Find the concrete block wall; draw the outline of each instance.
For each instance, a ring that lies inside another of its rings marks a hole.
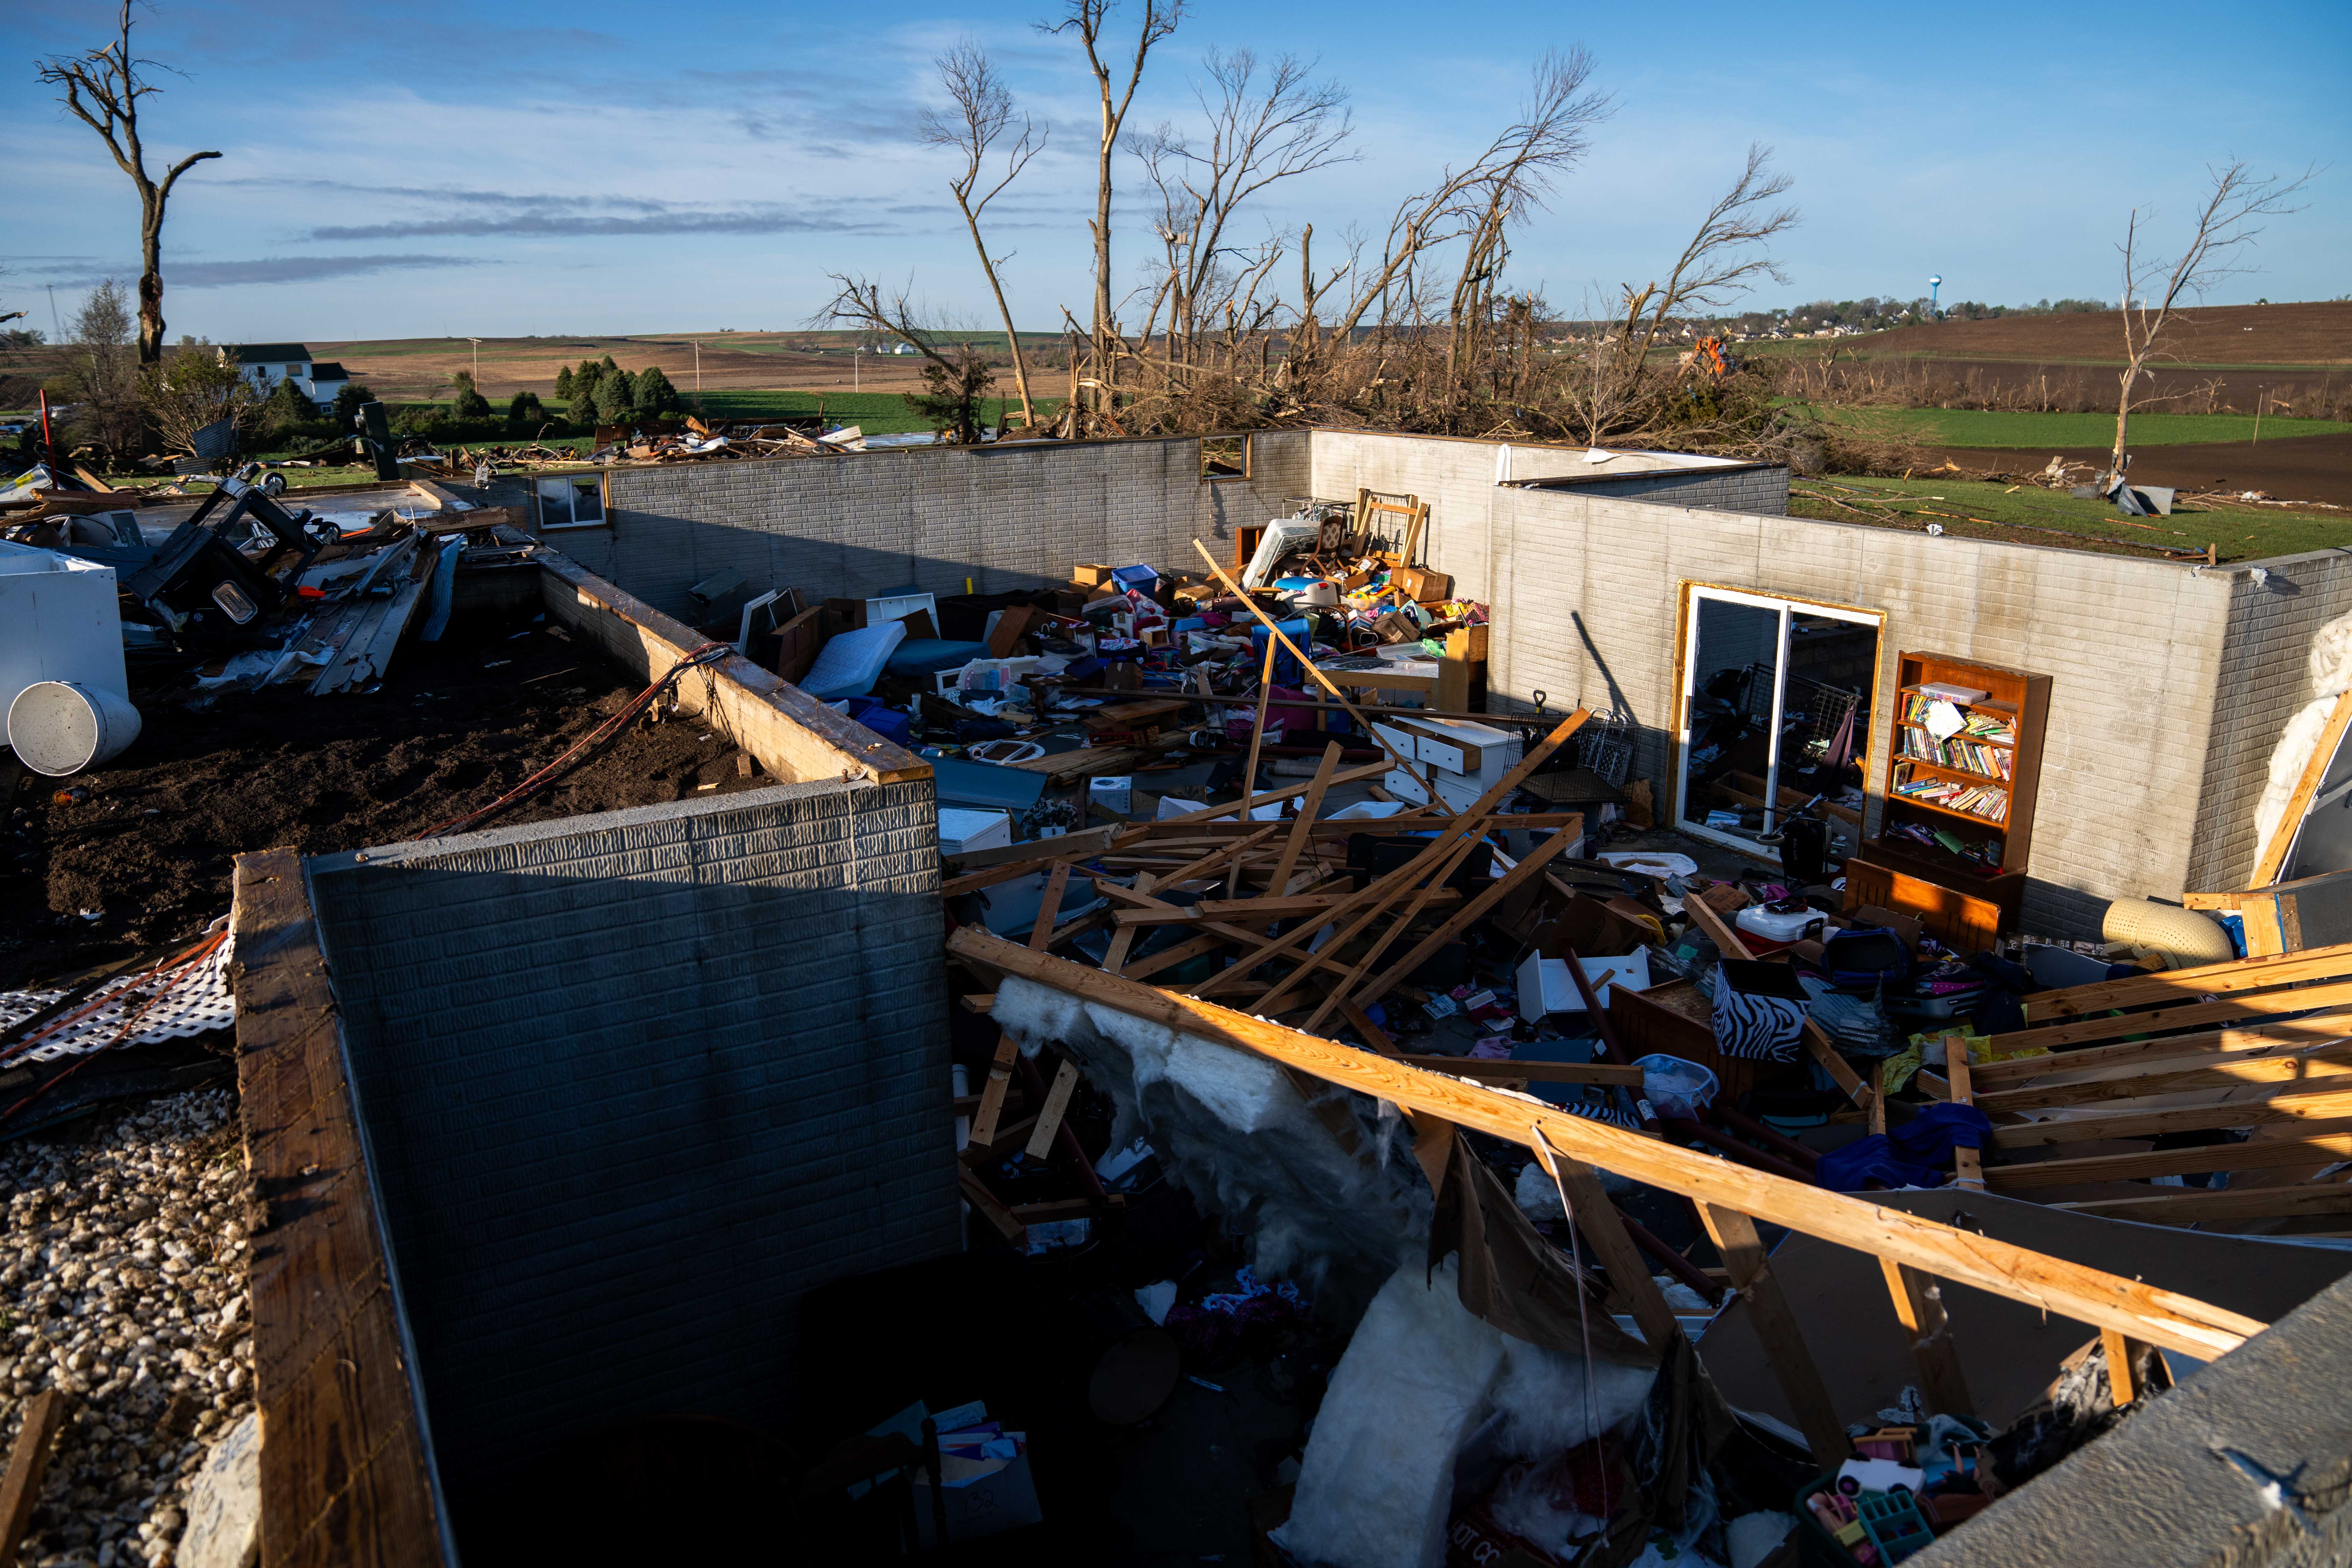
[[[2284,725],[2314,696],[2306,662],[2313,636],[2326,623],[2352,610],[2352,556],[2328,550],[2222,569],[2230,596],[2229,619],[2212,709],[2211,742],[2205,757],[2198,828],[2188,885],[2198,891],[2232,890],[2246,886],[2261,847],[2255,839],[2254,810],[2266,784],[2269,762]],[[2262,583],[2252,576],[2257,565],[2265,573]]]
[[[1468,584],[1486,583],[1495,618],[1488,686],[1498,701],[1523,708],[1539,689],[1551,708],[1621,705],[1643,727],[1636,773],[1655,780],[1662,806],[1671,802],[1684,583],[1713,584],[1875,611],[1884,616],[1869,746],[1874,789],[1890,738],[1885,694],[1899,651],[1938,652],[2053,675],[2053,703],[2029,872],[2026,925],[2052,935],[2095,931],[2103,905],[2117,897],[2176,897],[2193,883],[2192,847],[2225,806],[2207,778],[2208,742],[2235,692],[2222,656],[2234,626],[2250,664],[2265,659],[2245,589],[2176,564],[1645,501],[1597,493],[1591,485],[1545,490],[1497,485],[1494,445],[1320,433],[1315,451],[1318,493],[1346,493],[1358,485],[1417,493],[1433,502],[1431,563]],[[1513,449],[1514,476],[1529,479],[1531,460],[1573,471],[1581,456]],[[2284,713],[2249,717],[2264,758]]]
[[[1198,438],[901,449],[822,459],[719,462],[614,470],[610,478],[611,527],[551,533],[548,541],[593,572],[676,616],[691,613],[686,589],[726,567],[740,570],[757,587],[795,585],[810,597],[872,595],[909,583],[942,596],[964,593],[967,577],[982,594],[1066,583],[1076,563],[1149,563],[1173,574],[1200,573],[1195,537],[1229,564],[1236,527],[1254,527],[1286,511],[1283,499],[1309,493],[1309,431],[1263,431],[1251,436],[1250,478],[1203,481]]]
[[[1493,547],[1497,506],[1522,490],[1501,481],[1554,478],[1576,479],[1578,493],[1601,486],[1604,493],[1672,496],[1678,504],[1785,513],[1787,502],[1786,472],[1737,468],[1717,474],[1706,460],[1635,452],[1621,453],[1604,467],[1590,464],[1586,448],[1350,431],[1317,430],[1312,447],[1315,495],[1351,498],[1359,488],[1417,496],[1432,507],[1424,557],[1432,566],[1454,575],[1456,592],[1492,604],[1502,595],[1513,563]]]
[[[941,1254],[961,1245],[952,1143],[934,795],[929,779],[893,784],[800,784],[317,858],[307,867],[350,1049],[352,1080],[381,1195],[445,1479],[457,1489],[530,1460],[569,1435],[641,1413],[697,1410],[772,1426],[784,1418],[794,1381],[794,1303],[823,1282]]]

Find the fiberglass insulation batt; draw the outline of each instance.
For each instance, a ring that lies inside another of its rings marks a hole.
[[[1425,1181],[1400,1138],[1401,1119],[1370,1120],[1348,1112],[1357,1132],[1352,1150],[1318,1115],[1276,1064],[1249,1052],[1190,1035],[1009,975],[998,989],[990,1017],[1033,1055],[1047,1040],[1058,1042],[1118,1105],[1113,1148],[1144,1137],[1157,1152],[1169,1176],[1247,1242],[1259,1276],[1296,1280],[1313,1292],[1364,1300],[1411,1247],[1426,1239],[1432,1205]],[[1333,1089],[1336,1103],[1360,1099]]]
[[[2271,758],[2265,788],[2255,808],[2257,856],[2280,826],[2301,776],[2315,753],[2337,698],[2352,685],[2352,614],[2329,621],[2314,636],[2307,662],[2313,699],[2288,721]]]

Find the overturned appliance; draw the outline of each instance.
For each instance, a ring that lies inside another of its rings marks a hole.
[[[322,547],[337,536],[331,524],[314,521],[308,510],[294,514],[248,480],[251,469],[226,479],[124,585],[180,636],[199,640],[240,641],[258,636],[263,622],[293,593],[293,584]]]

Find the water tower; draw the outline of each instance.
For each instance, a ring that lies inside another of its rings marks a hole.
[[[1941,280],[1940,275],[1931,275],[1928,280],[1931,286],[1931,315],[1937,313],[1939,309],[1937,300]]]

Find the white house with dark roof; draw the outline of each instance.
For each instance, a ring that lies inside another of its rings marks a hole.
[[[259,396],[268,396],[281,381],[291,380],[322,411],[330,408],[350,378],[340,363],[313,361],[306,345],[299,343],[264,343],[220,347],[222,363],[234,363]]]

